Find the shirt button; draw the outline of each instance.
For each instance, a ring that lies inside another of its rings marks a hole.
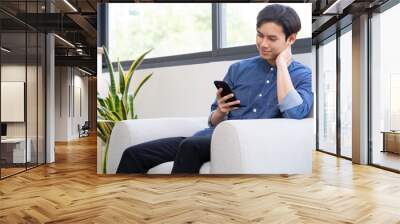
[[[269,69],[272,71],[275,69],[272,67]]]
[[[254,108],[253,110],[254,114],[256,112],[256,108]]]
[[[259,97],[262,97],[262,94],[260,92]]]
[[[265,82],[268,84],[271,82],[268,80]]]

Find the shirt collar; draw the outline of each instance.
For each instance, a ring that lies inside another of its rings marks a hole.
[[[262,62],[263,67],[265,67],[267,71],[270,71],[272,67],[276,72],[276,66],[274,66],[270,64],[264,59],[260,56],[259,57],[259,58]]]
[[[260,60],[264,63],[263,64],[268,71],[272,70],[271,69],[271,66],[276,72],[276,66],[271,65],[264,59],[260,56],[259,55]],[[290,64],[289,63],[288,70],[290,71],[294,65],[294,61],[293,58]]]

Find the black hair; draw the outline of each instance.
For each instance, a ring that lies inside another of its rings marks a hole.
[[[286,40],[291,34],[296,33],[301,29],[301,22],[299,17],[295,10],[291,7],[278,4],[273,4],[268,6],[267,6],[258,13],[257,20],[257,29],[263,24],[267,22],[273,22],[281,26],[285,34]]]

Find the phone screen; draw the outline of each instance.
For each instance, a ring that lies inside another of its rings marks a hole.
[[[227,83],[223,81],[214,81],[214,83],[217,89],[222,88],[221,96],[223,97],[229,94],[233,93],[233,92]],[[237,100],[237,99],[234,94],[234,96],[230,98],[225,102],[232,102]],[[237,104],[239,105],[235,105],[234,107],[244,107],[243,105]]]

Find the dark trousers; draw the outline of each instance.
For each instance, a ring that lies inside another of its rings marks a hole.
[[[202,164],[210,160],[210,151],[211,137],[173,137],[171,138],[165,138],[151,141],[136,145],[128,148],[124,151],[118,168],[116,173],[147,173],[148,170],[162,163],[170,161],[174,161],[174,165],[171,173],[198,173]]]

